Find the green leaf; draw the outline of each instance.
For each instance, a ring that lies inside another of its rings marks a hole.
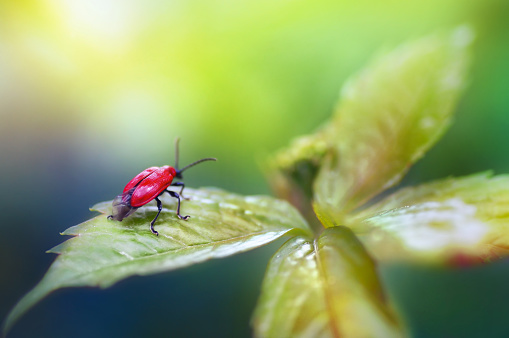
[[[324,137],[331,142],[330,153],[326,157],[315,183],[315,199],[322,209],[332,209],[337,215],[338,221],[343,222],[342,217],[383,191],[399,182],[410,166],[420,158],[441,136],[450,124],[452,113],[465,82],[465,71],[468,58],[467,48],[473,36],[468,28],[460,27],[451,34],[432,36],[400,47],[390,53],[379,58],[357,76],[349,81],[343,88],[333,121],[324,131]]]
[[[296,237],[289,240],[274,256],[269,264],[262,287],[262,292],[253,316],[253,323],[256,336],[261,337],[294,337],[305,336],[314,337],[327,336],[331,334],[329,326],[329,315],[326,310],[325,296],[320,281],[315,253],[312,241],[300,237]]]
[[[509,255],[509,175],[494,176],[490,173],[482,173],[459,178],[450,178],[399,190],[381,201],[351,217],[348,221],[373,255],[379,260],[419,260],[433,262],[441,262],[470,257],[485,261]]]
[[[378,279],[375,265],[351,230],[345,227],[333,227],[325,230],[318,240],[312,242],[304,238],[292,238],[272,257],[262,288],[262,292],[254,314],[253,321],[256,336],[263,337],[398,337],[404,335],[397,319],[383,296],[383,292]]]
[[[312,208],[313,188],[313,183],[321,164],[321,162],[327,150],[327,143],[321,138],[320,134],[316,134],[297,138],[286,148],[279,151],[269,159],[268,163],[262,167],[266,172],[266,176],[273,190],[278,197],[287,200],[301,212],[310,224],[321,231],[322,225],[318,223]]]
[[[175,199],[165,195],[161,198],[164,208],[155,226],[160,236],[155,236],[149,229],[149,224],[157,212],[157,207],[152,203],[137,210],[133,215],[121,222],[108,221],[105,214],[66,230],[63,234],[76,236],[49,251],[59,254],[40,283],[21,300],[10,313],[4,325],[4,333],[8,330],[20,316],[49,293],[60,288],[82,286],[95,286],[106,288],[120,280],[135,275],[147,275],[172,270],[207,260],[231,255],[264,245],[282,236],[292,230],[304,235],[310,234],[307,224],[296,210],[286,202],[263,196],[242,196],[215,189],[186,189],[185,195],[191,199],[182,201],[182,215],[192,215],[188,221],[177,219],[175,212],[176,206]],[[108,214],[111,209],[111,200],[94,206],[95,210]]]

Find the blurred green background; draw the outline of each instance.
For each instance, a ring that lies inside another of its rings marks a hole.
[[[460,103],[454,126],[431,152],[411,172],[404,185],[451,175],[460,175],[490,169],[498,173],[508,172],[509,110],[509,2],[489,0],[369,1],[210,0],[140,1],[88,0],[0,1],[0,217],[0,316],[2,320],[17,300],[41,279],[54,257],[43,252],[64,240],[58,233],[92,216],[88,208],[97,202],[113,198],[134,175],[149,166],[173,164],[173,139],[181,136],[181,164],[212,155],[220,161],[199,166],[185,173],[188,186],[215,186],[243,194],[270,193],[259,165],[265,155],[288,143],[291,138],[313,131],[330,116],[342,83],[376,55],[406,41],[468,22],[477,32],[470,84]],[[11,337],[127,337],[152,336],[241,337],[250,335],[249,321],[268,259],[282,241],[248,253],[157,276],[128,279],[108,290],[76,289],[57,292],[37,306],[14,327]],[[447,277],[448,284],[441,284],[440,272],[433,271],[437,289],[453,290],[455,277],[466,289],[465,294],[480,293],[474,281],[492,277],[492,266]],[[428,307],[432,309],[442,302],[456,303],[429,290],[413,289],[409,270],[386,278],[395,290],[406,290],[405,302],[414,293],[438,299]],[[495,293],[467,306],[485,313],[498,298]],[[422,323],[413,320],[418,335],[426,336],[426,330],[448,325],[448,321],[430,326],[419,312]],[[464,302],[438,315],[454,321]],[[494,269],[508,282],[507,262],[501,262]]]

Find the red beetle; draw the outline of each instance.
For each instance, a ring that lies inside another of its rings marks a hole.
[[[178,147],[179,139],[177,138],[175,144],[176,149],[175,154],[175,168],[170,166],[156,167],[151,167],[143,171],[134,177],[125,187],[122,194],[118,195],[113,201],[112,206],[112,215],[108,215],[108,219],[112,220],[120,221],[132,214],[136,209],[146,204],[155,199],[157,203],[158,210],[157,214],[150,224],[150,230],[158,236],[158,232],[154,230],[154,224],[158,217],[162,209],[162,204],[158,197],[166,192],[177,199],[177,215],[180,219],[185,220],[189,219],[189,215],[183,217],[180,213],[180,209],[181,197],[185,198],[182,194],[185,186],[183,182],[172,182],[174,178],[182,180],[182,172],[191,167],[204,161],[216,161],[216,158],[204,158],[190,164],[181,169],[178,169]],[[181,186],[180,193],[172,191],[166,189],[170,186]]]

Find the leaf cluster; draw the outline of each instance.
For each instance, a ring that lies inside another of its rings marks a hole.
[[[87,286],[108,287],[129,276],[159,273],[253,249],[286,235],[290,237],[270,261],[252,322],[256,337],[396,337],[408,334],[402,321],[385,295],[378,277],[377,262],[405,260],[417,263],[449,264],[460,258],[469,262],[485,262],[507,255],[509,238],[505,225],[509,212],[509,177],[483,173],[461,178],[450,178],[398,190],[387,196],[383,193],[397,184],[408,170],[443,134],[450,124],[455,106],[465,85],[472,32],[466,27],[460,27],[450,33],[433,35],[401,46],[379,57],[345,84],[332,118],[313,134],[301,137],[269,159],[267,177],[279,199],[265,196],[242,196],[211,188],[185,190],[191,200],[182,202],[182,212],[193,216],[186,222],[175,216],[175,201],[162,196],[164,208],[157,224],[158,238],[150,232],[148,225],[158,210],[150,203],[122,222],[111,222],[106,219],[111,207],[111,201],[100,203],[94,207],[101,215],[65,231],[71,238],[48,252],[59,254],[41,282],[18,303],[6,319],[3,332],[8,331],[20,316],[52,291],[66,287]]]

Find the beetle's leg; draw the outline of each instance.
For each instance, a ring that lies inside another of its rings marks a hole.
[[[157,215],[155,217],[150,224],[150,228],[151,232],[157,235],[158,237],[158,233],[155,229],[154,231],[154,224],[157,219],[159,215],[162,210],[162,204],[160,200],[159,200],[157,196],[155,199],[157,203],[158,211]]]
[[[179,194],[173,191],[167,190],[166,190],[170,195],[171,196],[177,198],[178,203],[177,206],[177,215],[180,219],[184,220],[188,220],[190,217],[189,215],[183,216],[180,213],[180,206],[181,202]]]
[[[190,198],[183,196],[183,191],[185,186],[184,182],[175,182],[170,185],[175,186],[181,186],[181,189],[179,193],[180,197],[186,200],[190,200]]]

